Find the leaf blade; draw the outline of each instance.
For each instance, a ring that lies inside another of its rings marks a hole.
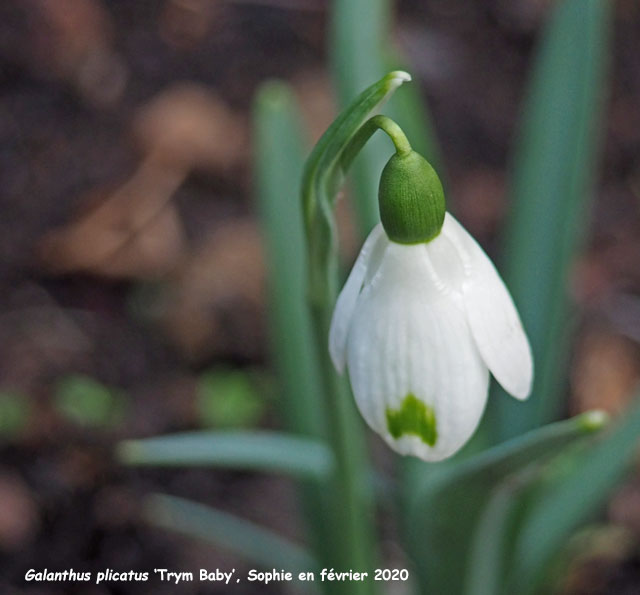
[[[514,558],[512,575],[519,592],[528,593],[551,558],[562,546],[572,531],[597,510],[630,466],[637,449],[640,432],[640,394],[636,393],[635,403],[631,410],[619,424],[583,453],[579,454],[572,473],[558,480],[545,489],[544,495],[533,505],[524,522],[520,531]]]
[[[294,572],[317,569],[317,562],[305,549],[262,527],[223,511],[178,497],[161,494],[154,494],[148,498],[145,514],[146,518],[155,525],[204,541],[252,561],[266,568],[282,568]]]
[[[556,418],[561,405],[560,393],[566,367],[570,333],[567,284],[570,268],[582,242],[589,212],[607,77],[606,61],[609,35],[609,3],[605,0],[565,0],[557,4],[543,35],[530,84],[521,133],[517,144],[510,192],[513,205],[505,236],[505,254],[509,255],[504,268],[504,277],[517,305],[532,346],[536,368],[532,397],[524,403],[516,403],[497,387],[490,403],[499,419],[495,434],[501,441]]]
[[[325,444],[317,440],[277,432],[235,431],[224,432],[196,431],[144,439],[124,441],[118,447],[118,455],[121,461],[129,465],[146,466],[205,466],[251,470],[265,472],[276,472],[307,479],[324,480],[331,472],[333,465],[332,454]]]
[[[414,498],[407,502],[408,516],[412,521],[407,537],[412,546],[412,550],[421,563],[417,568],[423,592],[445,592],[454,595],[464,592],[464,574],[459,571],[462,561],[469,559],[470,545],[468,537],[474,530],[495,486],[512,474],[536,461],[549,457],[558,450],[599,430],[606,421],[606,416],[597,411],[585,414],[540,428],[457,463],[439,466],[414,486]]]

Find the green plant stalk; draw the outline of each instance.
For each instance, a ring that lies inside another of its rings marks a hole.
[[[371,522],[374,514],[368,467],[366,463],[366,450],[361,421],[345,379],[337,376],[330,358],[327,345],[332,315],[331,305],[336,301],[335,283],[329,282],[324,285],[325,294],[323,298],[315,292],[311,305],[319,356],[331,415],[330,438],[336,458],[336,477],[340,502],[336,503],[339,522],[344,531],[345,539],[344,560],[353,560],[344,568],[362,568],[372,572],[374,555]],[[383,130],[392,140],[398,154],[411,153],[411,147],[401,128],[387,116],[378,115],[369,119],[359,128],[340,155],[339,163],[341,171],[346,172],[353,159],[377,129]],[[374,587],[366,584],[358,584],[363,593],[372,591]],[[334,268],[330,267],[325,271],[329,276]],[[356,590],[356,584],[352,584],[350,591]]]
[[[328,339],[332,315],[330,304],[334,304],[336,299],[335,283],[329,282],[324,285],[325,297],[311,301],[311,306],[317,345],[331,415],[330,438],[336,457],[336,479],[341,502],[337,502],[336,512],[345,536],[345,560],[353,560],[344,568],[361,568],[371,572],[374,567],[371,563],[374,559],[372,521],[374,513],[369,470],[366,464],[366,449],[361,420],[345,379],[337,376],[329,356]],[[366,121],[357,131],[340,154],[339,165],[341,171],[346,172],[357,154],[377,129],[383,130],[391,139],[399,155],[411,152],[411,147],[401,128],[387,116],[377,115]],[[365,584],[354,583],[350,590],[356,591],[356,585],[362,588],[362,593],[371,592],[373,587]],[[334,267],[330,267],[325,272],[330,275]]]
[[[329,438],[335,456],[334,501],[334,522],[342,538],[341,547],[336,553],[335,568],[360,570],[372,573],[376,565],[375,541],[373,528],[374,507],[370,468],[367,459],[363,428],[346,380],[335,373],[326,345],[331,319],[331,311],[323,307],[311,307],[317,343],[326,347],[319,350],[329,414],[331,420]],[[377,591],[372,581],[348,583],[345,593],[372,594]]]
[[[345,169],[352,159],[343,160],[345,152],[370,114],[403,82],[411,79],[405,72],[392,72],[363,91],[336,119],[318,142],[307,161],[303,175],[301,192],[309,255],[309,289],[308,296],[329,419],[329,438],[335,459],[334,510],[342,531],[343,540],[337,567],[359,569],[371,572],[375,567],[373,528],[373,499],[362,424],[345,379],[337,376],[328,353],[328,338],[332,312],[337,294],[337,241],[333,211],[335,197],[344,179]],[[376,592],[376,583],[372,582],[351,583],[347,592],[364,594]],[[402,145],[402,138],[392,131],[392,136]],[[386,126],[389,122],[383,121],[379,124]]]
[[[366,83],[382,73],[394,69],[404,69],[404,60],[400,53],[390,47],[391,0],[332,0],[330,24],[330,54],[332,75],[340,106],[346,107]],[[377,201],[378,181],[389,154],[384,139],[373,139],[353,164],[350,187],[354,201],[358,229],[362,238],[379,222],[379,213]],[[402,93],[392,96],[385,111],[408,133],[414,149],[434,165],[446,188],[446,176],[430,116],[425,108],[418,86],[411,84]],[[403,499],[406,500],[416,484],[420,484],[433,468],[421,461],[405,457],[398,461],[400,469]],[[353,140],[353,146],[345,151],[343,167],[345,171],[357,152],[356,145],[367,141],[370,132],[363,128],[358,134],[361,138]],[[409,555],[419,564],[422,550],[409,539],[404,538],[404,543]],[[398,511],[403,527],[410,527],[412,522],[407,513],[407,508],[400,503]]]

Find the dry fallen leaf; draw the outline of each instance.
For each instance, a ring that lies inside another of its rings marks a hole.
[[[219,354],[253,357],[261,351],[263,343],[264,282],[265,276],[261,241],[256,224],[247,220],[230,222],[211,235],[210,239],[186,265],[177,278],[175,293],[166,308],[162,323],[168,334],[181,351],[191,360],[199,360]]]
[[[84,272],[113,278],[155,278],[165,275],[174,268],[185,254],[185,244],[181,223],[176,209],[170,202],[172,195],[182,182],[183,176],[169,169],[162,171],[151,158],[136,173],[132,178],[90,210],[65,227],[51,231],[43,237],[38,247],[39,259],[51,274],[61,274],[75,272]]]
[[[181,262],[186,252],[184,236],[178,212],[171,202],[172,196],[193,169],[220,171],[236,164],[243,154],[245,143],[244,129],[240,122],[214,93],[201,86],[180,84],[169,88],[141,109],[134,122],[135,133],[145,154],[141,164],[132,177],[113,192],[96,192],[83,202],[97,205],[77,215],[70,224],[50,232],[39,243],[37,251],[40,262],[53,274],[83,272],[113,278],[157,278],[167,275]]]
[[[201,85],[186,83],[181,83],[173,86],[161,93],[139,111],[134,123],[134,132],[145,153],[153,153],[160,162],[168,164],[174,168],[188,170],[195,168],[219,172],[238,164],[246,156],[247,142],[247,134],[243,121],[229,109],[221,98],[212,91]]]

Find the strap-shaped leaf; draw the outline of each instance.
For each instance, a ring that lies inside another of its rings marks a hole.
[[[421,484],[416,485],[407,513],[411,524],[408,530],[408,537],[418,564],[416,569],[420,577],[423,593],[446,593],[452,595],[463,593],[465,574],[461,569],[469,558],[471,550],[471,537],[485,508],[497,486],[509,476],[536,462],[556,454],[563,448],[601,428],[607,418],[602,412],[594,411],[538,429],[465,460],[461,463],[433,468]]]
[[[221,549],[231,552],[266,568],[284,569],[290,572],[313,571],[318,567],[315,559],[302,547],[291,542],[267,529],[223,511],[181,498],[160,494],[154,494],[147,500],[145,514],[148,521],[158,526],[187,535],[210,543]],[[235,585],[238,576],[234,575],[230,584]]]
[[[562,407],[560,395],[567,368],[568,341],[572,327],[567,297],[567,280],[586,228],[591,205],[604,94],[607,88],[606,66],[609,44],[611,2],[607,0],[561,0],[553,11],[539,48],[525,108],[524,119],[516,152],[511,190],[511,217],[506,233],[504,277],[517,305],[532,346],[536,370],[532,396],[524,403],[516,402],[498,389],[490,402],[490,413],[496,414],[500,424],[493,433],[498,440],[512,437],[555,419]]]
[[[572,459],[569,466],[545,488],[542,494],[532,502],[519,528],[511,570],[510,592],[523,594],[533,592],[552,557],[559,552],[572,532],[595,513],[622,478],[637,454],[640,435],[640,393],[632,408],[616,427],[588,448],[577,453]]]
[[[307,305],[307,258],[299,190],[304,162],[305,149],[298,108],[293,94],[285,82],[269,81],[260,88],[254,104],[254,165],[257,201],[262,225],[268,274],[269,306],[268,315],[271,352],[281,389],[280,412],[288,431],[322,440],[328,437],[327,411],[323,400],[321,376],[316,355],[309,309]],[[330,565],[338,544],[344,540],[337,523],[332,523],[332,490],[324,482],[320,487],[317,481],[306,481],[300,487],[302,510],[307,520],[309,539],[317,558],[325,565]]]
[[[301,478],[325,480],[332,470],[333,460],[331,452],[324,443],[312,439],[274,432],[239,431],[233,432],[197,431],[144,439],[125,441],[119,445],[118,453],[121,460],[130,465],[185,466],[208,466],[281,473]]]
[[[309,310],[306,303],[307,275],[306,249],[302,219],[302,206],[299,199],[299,186],[306,154],[296,101],[289,87],[284,82],[270,81],[261,87],[254,104],[255,172],[257,200],[262,223],[268,274],[269,302],[269,325],[272,353],[282,391],[282,415],[290,431],[319,438],[326,436],[327,426],[322,398],[320,375],[313,347],[313,336]]]
[[[513,517],[519,502],[519,492],[536,476],[540,466],[533,464],[505,479],[491,492],[486,504],[480,515],[472,535],[470,551],[466,571],[465,595],[499,595],[502,589],[508,556],[506,555],[510,545],[509,536]]]

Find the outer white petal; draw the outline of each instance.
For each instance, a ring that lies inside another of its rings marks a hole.
[[[355,262],[351,272],[337,300],[332,319],[329,335],[329,350],[334,366],[339,373],[343,373],[346,357],[347,335],[356,303],[366,276],[368,266],[372,255],[380,250],[382,244],[388,244],[388,240],[381,224],[377,224],[369,234]]]
[[[512,298],[490,259],[474,239],[453,216],[447,212],[442,230],[441,236],[452,245],[460,258],[462,266],[462,275],[461,290],[472,333],[482,357],[495,377],[505,390],[518,399],[526,399],[530,393],[533,377],[533,361],[530,346]],[[443,279],[447,273],[443,269],[438,271]],[[453,278],[453,284],[459,284],[459,279]]]
[[[446,296],[436,285],[437,280],[425,246],[406,246],[390,243],[385,252],[381,265],[360,296],[348,335],[347,359],[351,382],[357,404],[365,420],[394,450],[430,461],[441,460],[453,454],[466,443],[476,428],[485,406],[488,388],[488,371],[472,338],[461,301]],[[387,409],[397,410],[409,392],[433,409],[435,414],[437,438],[432,447],[416,435],[404,434],[397,439],[390,434],[387,423]]]

